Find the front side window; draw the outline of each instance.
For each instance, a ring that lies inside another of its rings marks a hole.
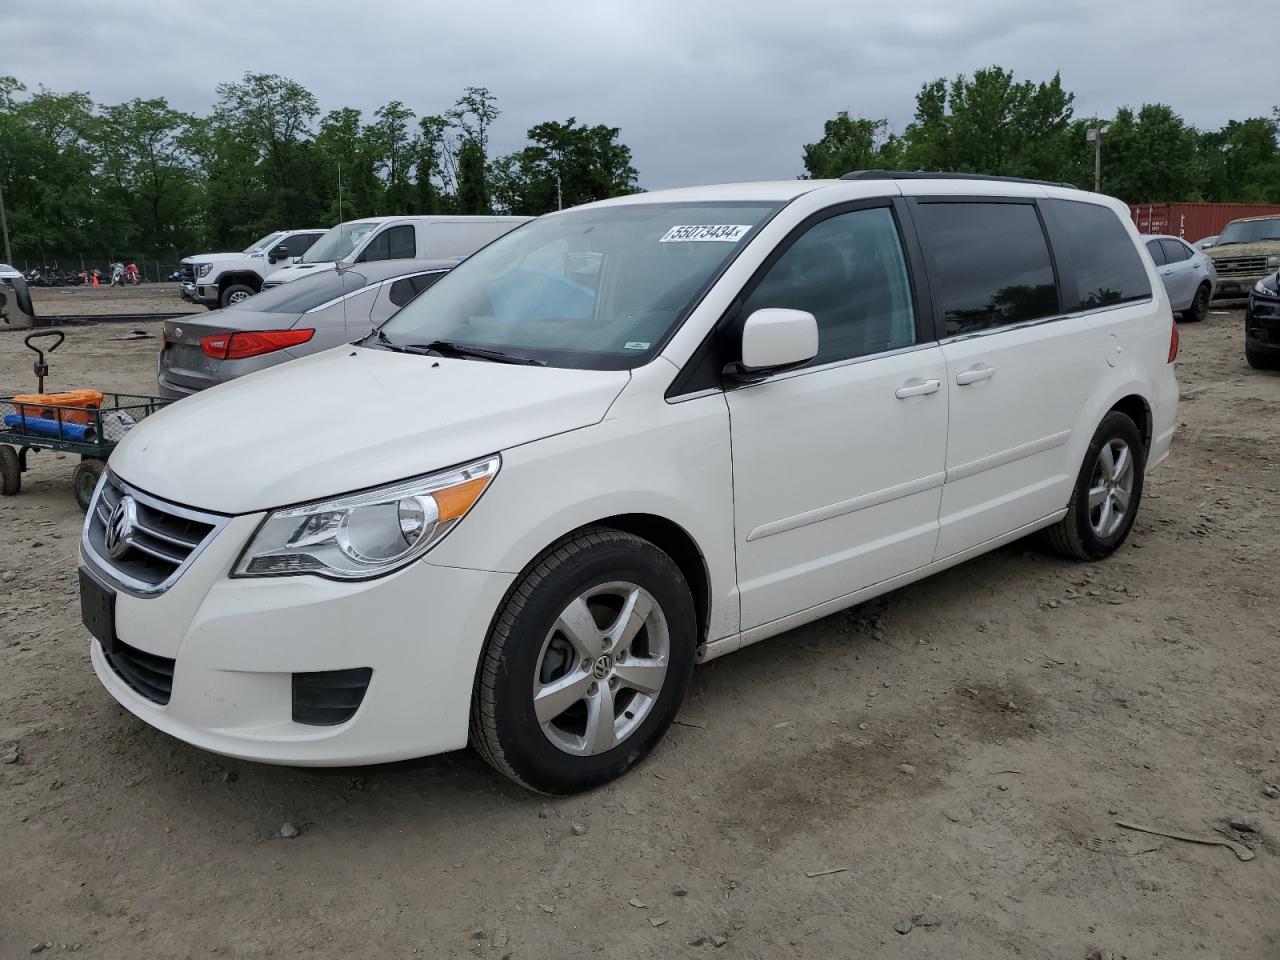
[[[1042,318],[1059,312],[1057,289],[1049,251],[1035,207],[1030,203],[968,202],[922,202],[915,208],[920,237],[930,256],[932,281],[944,314],[947,336],[954,336]]]
[[[393,347],[445,341],[536,360],[555,366],[591,369],[629,369],[649,360],[696,304],[702,292],[777,208],[773,203],[623,203],[550,215],[516,228],[463,261],[422,296],[416,298],[382,328]]]
[[[318,234],[307,233],[309,234],[296,234],[287,238],[284,242],[289,257],[300,257],[305,253],[314,245],[318,238]]]
[[[412,258],[416,250],[413,225],[398,225],[384,230],[373,238],[357,258],[362,262],[368,262]]]
[[[317,263],[332,262],[347,259],[368,234],[377,229],[380,224],[376,221],[355,221],[337,225],[321,236],[302,258],[303,263]]]
[[[786,308],[808,311],[816,317],[819,330],[819,352],[811,364],[815,365],[907,347],[916,342],[915,322],[905,258],[892,211],[886,207],[847,212],[822,221],[800,236],[772,267],[743,303],[742,318],[761,308]]]

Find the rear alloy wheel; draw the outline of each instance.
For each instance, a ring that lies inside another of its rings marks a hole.
[[[224,288],[220,297],[220,303],[223,308],[242,302],[257,293],[252,287],[245,284],[232,284]]]
[[[0,495],[11,496],[19,494],[21,486],[21,465],[17,451],[10,445],[0,445]]]
[[[1132,527],[1141,499],[1145,470],[1146,451],[1137,427],[1130,417],[1117,411],[1110,411],[1100,424],[1086,453],[1065,517],[1045,532],[1045,538],[1050,547],[1066,556],[1081,560],[1098,560],[1110,555],[1123,543]]]
[[[1202,283],[1198,289],[1191,304],[1182,314],[1182,319],[1187,322],[1202,322],[1208,314],[1210,303],[1210,287],[1208,283]]]
[[[87,512],[90,506],[99,480],[106,467],[106,463],[100,459],[92,458],[85,458],[76,466],[72,477],[74,496],[82,512]]]
[[[499,771],[531,789],[550,794],[565,794],[587,789],[617,777],[649,752],[669,727],[683,699],[693,667],[696,638],[694,607],[687,583],[674,561],[650,542],[621,531],[594,527],[562,540],[543,554],[518,580],[496,620],[481,663],[473,700],[471,740],[479,753]]]

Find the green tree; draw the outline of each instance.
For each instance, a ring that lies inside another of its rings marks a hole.
[[[492,212],[490,202],[484,153],[478,142],[467,138],[458,150],[458,185],[456,197],[456,212],[463,214],[488,214]]]
[[[807,178],[819,179],[838,178],[849,171],[873,169],[897,169],[901,163],[902,141],[891,132],[887,119],[852,118],[847,111],[839,111],[836,116],[825,123],[822,139],[803,146],[803,160]]]
[[[1241,121],[1232,120],[1219,130],[1199,134],[1199,146],[1205,167],[1204,198],[1211,201],[1231,200],[1260,203],[1280,203],[1280,110],[1276,116],[1251,118]]]
[[[629,147],[619,141],[620,129],[603,125],[588,126],[571,117],[565,122],[551,121],[536,125],[527,131],[530,146],[494,162],[491,167],[495,198],[500,208],[522,215],[539,215],[556,209],[635,192],[637,175]]]
[[[375,122],[369,125],[365,133],[365,138],[373,152],[373,156],[383,177],[385,188],[382,212],[390,216],[415,213],[414,183],[411,179],[417,146],[410,127],[415,114],[396,99],[375,112]]]
[[[1201,199],[1204,164],[1197,150],[1198,136],[1171,107],[1161,104],[1145,104],[1136,113],[1128,106],[1118,110],[1102,142],[1102,190],[1129,202],[1164,201],[1192,201]]]

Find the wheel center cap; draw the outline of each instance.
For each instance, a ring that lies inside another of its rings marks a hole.
[[[611,673],[613,669],[614,663],[612,656],[606,654],[599,657],[594,663],[592,672],[595,678],[599,680],[606,679]]]

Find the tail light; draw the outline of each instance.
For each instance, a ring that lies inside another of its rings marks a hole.
[[[310,328],[287,330],[265,331],[238,331],[209,335],[200,339],[200,346],[203,353],[218,360],[235,360],[261,355],[308,342],[314,336],[315,330]]]
[[[1173,363],[1178,355],[1180,341],[1180,336],[1176,320],[1171,326],[1171,335],[1167,363]]]

